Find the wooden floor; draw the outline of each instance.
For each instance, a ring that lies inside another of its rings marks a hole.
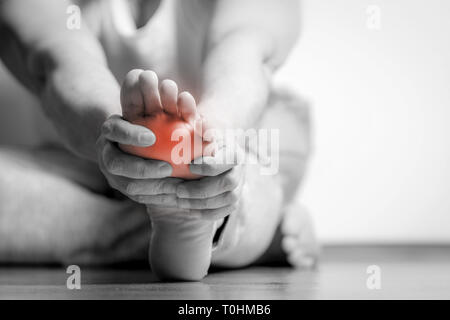
[[[324,249],[322,260],[317,270],[311,271],[294,270],[287,268],[264,268],[258,267],[235,271],[217,272],[210,274],[204,281],[196,283],[157,283],[149,270],[98,269],[82,270],[82,290],[67,290],[66,281],[68,276],[63,268],[9,267],[0,267],[0,299],[181,299],[360,299],[432,299],[450,299],[450,247],[423,246],[405,247],[398,246],[382,247],[368,247],[329,247]],[[365,284],[368,276],[366,272],[368,265],[378,265],[381,269],[381,290],[369,290]]]

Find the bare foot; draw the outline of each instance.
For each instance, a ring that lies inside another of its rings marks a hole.
[[[281,247],[289,264],[295,267],[306,268],[311,268],[316,265],[320,250],[319,244],[317,240],[312,219],[308,211],[301,205],[295,202],[286,209],[280,228],[282,238],[281,243]]]
[[[263,265],[284,265],[288,264],[292,267],[306,269],[314,268],[317,263],[320,250],[320,246],[316,238],[314,227],[311,216],[303,206],[295,202],[284,209],[282,218],[269,247],[264,253],[256,262],[256,264]]]
[[[150,246],[150,262],[153,270],[158,277],[165,280],[200,280],[206,275],[210,264],[213,239],[215,228],[215,221],[204,221],[192,217],[189,210],[181,209],[176,206],[178,199],[173,194],[174,203],[163,203],[158,206],[147,206],[152,223],[152,234]],[[158,119],[163,115],[169,115],[177,118],[185,123],[192,123],[198,117],[194,98],[187,92],[178,93],[178,88],[175,82],[168,80],[164,80],[159,87],[157,74],[151,71],[133,70],[128,73],[122,86],[121,97],[124,118],[129,121],[141,125],[146,122],[142,119]],[[145,157],[145,154],[134,152],[136,148],[121,146],[125,151]],[[157,140],[166,135],[154,131]],[[160,130],[168,130],[167,126],[159,126]]]

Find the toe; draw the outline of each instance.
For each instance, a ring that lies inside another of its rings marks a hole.
[[[300,219],[297,214],[286,214],[281,224],[281,229],[283,234],[286,235],[294,236],[298,235],[301,229],[301,223]]]
[[[161,102],[163,110],[170,114],[175,115],[179,114],[178,113],[177,104],[178,88],[175,82],[167,79],[161,82],[160,92]]]
[[[314,229],[313,222],[310,215],[306,209],[299,205],[294,205],[287,211],[285,216],[282,222],[281,227],[283,234],[288,235],[297,235],[301,234],[305,230],[311,229],[312,230]]]
[[[287,261],[293,266],[297,268],[303,268],[308,269],[313,268],[316,264],[317,258],[304,252],[300,250],[296,250],[287,256]]]
[[[289,253],[294,251],[296,247],[298,242],[298,238],[293,236],[285,236],[282,240],[282,241],[281,245],[284,252]]]
[[[311,217],[306,209],[302,206],[298,204],[293,204],[286,212],[281,225],[281,230],[283,235],[282,244],[282,248],[286,254],[288,262],[294,267],[307,268],[311,268],[315,266],[320,253],[320,246],[316,237],[314,225]]]
[[[142,72],[139,76],[139,81],[140,89],[142,93],[144,101],[145,109],[145,114],[148,115],[162,110],[161,102],[158,85],[158,78],[155,72],[148,70]]]
[[[143,70],[137,69],[129,71],[125,78],[121,88],[121,94],[120,96],[122,108],[122,112],[124,119],[131,121],[132,120],[143,116],[144,112],[144,102],[142,94],[139,85],[139,77]]]
[[[179,113],[180,111],[180,116],[186,121],[192,124],[194,124],[197,114],[196,107],[196,103],[194,97],[189,93],[185,91],[181,93],[180,93],[178,97],[178,102],[177,102]]]

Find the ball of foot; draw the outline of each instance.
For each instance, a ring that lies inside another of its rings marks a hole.
[[[128,145],[120,145],[120,148],[124,151],[144,158],[160,160],[168,162],[173,167],[172,176],[185,179],[198,179],[200,176],[192,174],[189,169],[189,164],[192,160],[201,156],[206,145],[200,136],[195,133],[193,127],[187,122],[176,116],[161,112],[151,116],[142,117],[131,122],[134,124],[144,126],[151,130],[156,136],[156,141],[152,146],[146,147],[140,147]]]

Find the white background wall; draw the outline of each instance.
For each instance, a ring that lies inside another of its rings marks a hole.
[[[278,76],[279,82],[290,85],[307,97],[312,103],[315,126],[315,153],[306,184],[301,195],[304,202],[315,216],[320,237],[326,242],[450,242],[450,1],[440,0],[388,0],[384,1],[340,0],[305,0],[303,4],[303,30],[298,46]],[[368,5],[378,5],[381,11],[381,30],[371,30],[366,27]]]
[[[450,1],[444,0],[372,0],[305,0],[303,4],[303,27],[301,39],[287,63],[278,75],[278,82],[291,85],[312,102],[315,131],[315,152],[301,197],[315,217],[320,238],[326,242],[450,242],[450,127]],[[34,101],[0,72],[0,108],[10,108],[10,113],[2,113],[0,129],[0,143],[14,141],[24,143],[32,141],[33,114],[21,127],[18,136],[7,136],[8,127],[15,126],[15,113],[31,112],[37,107]],[[378,5],[381,10],[381,30],[371,30],[366,27],[368,5]],[[19,100],[25,103],[27,108],[15,108]]]

